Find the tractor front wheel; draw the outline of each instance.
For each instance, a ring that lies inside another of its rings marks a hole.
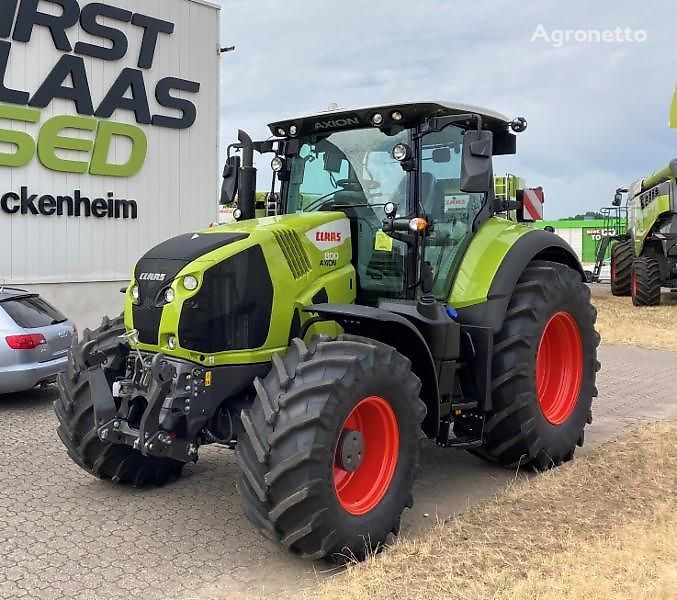
[[[509,467],[529,466],[542,470],[572,459],[576,445],[583,445],[585,424],[592,420],[591,403],[597,392],[595,385],[596,372],[599,368],[596,353],[600,338],[595,329],[596,312],[590,301],[590,291],[576,271],[564,265],[545,261],[532,261],[522,275],[514,290],[502,328],[495,338],[493,358],[492,409],[486,416],[484,428],[484,445],[478,454]]]
[[[611,291],[614,296],[629,296],[631,293],[631,282],[633,267],[634,252],[632,241],[626,240],[617,242],[612,248],[611,255],[610,277],[611,279]]]
[[[72,460],[87,472],[101,479],[109,479],[116,483],[131,484],[136,487],[148,485],[161,485],[180,476],[184,463],[167,458],[146,457],[131,447],[99,440],[94,414],[94,402],[82,354],[83,346],[94,339],[96,351],[103,353],[106,357],[104,369],[109,385],[119,376],[124,375],[129,347],[120,337],[126,330],[121,316],[112,320],[104,317],[101,327],[93,331],[86,329],[83,334],[83,342],[72,347],[67,371],[58,376],[59,396],[55,403],[55,410],[59,423],[57,432]]]
[[[245,501],[245,512],[250,521],[267,536],[304,558],[360,559],[383,546],[389,535],[398,533],[401,513],[413,504],[412,488],[419,466],[419,444],[425,407],[419,397],[420,381],[412,372],[409,360],[389,346],[366,338],[344,335],[334,340],[316,338],[308,345],[296,338],[284,357],[274,356],[271,372],[265,379],[255,381],[257,396],[251,408],[241,413],[245,433],[238,442],[237,455],[242,472],[238,488]]]
[[[660,269],[658,261],[652,257],[640,257],[635,259],[633,264],[631,293],[634,306],[656,306],[660,304],[661,296],[661,284]]]

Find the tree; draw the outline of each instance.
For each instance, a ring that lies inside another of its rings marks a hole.
[[[595,211],[588,211],[584,214],[577,214],[572,217],[568,217],[562,220],[583,220],[598,219],[602,219],[605,217],[602,213]]]

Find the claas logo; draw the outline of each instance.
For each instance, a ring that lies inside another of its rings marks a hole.
[[[342,234],[338,232],[318,231],[316,233],[315,240],[318,242],[342,242]]]

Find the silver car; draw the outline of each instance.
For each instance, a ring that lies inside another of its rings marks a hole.
[[[28,390],[36,386],[53,382],[57,374],[67,368],[68,351],[77,332],[76,326],[56,309],[37,294],[14,288],[0,286],[0,394],[10,393]]]

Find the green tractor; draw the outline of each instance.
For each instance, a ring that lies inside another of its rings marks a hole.
[[[662,286],[677,292],[677,158],[665,167],[646,178],[635,182],[627,189],[618,189],[614,199],[614,206],[621,206],[623,194],[627,194],[627,205],[628,225],[627,232],[612,246],[611,261],[611,289],[614,296],[631,296],[634,306],[654,306],[660,304]]]
[[[244,131],[228,150],[222,193],[224,201],[239,201],[234,223],[169,239],[140,258],[126,292],[124,317],[105,321],[73,348],[69,368],[59,379],[58,432],[72,459],[90,474],[124,484],[161,484],[178,475],[206,443],[234,448],[241,471],[238,484],[248,518],[261,532],[303,558],[361,557],[399,531],[402,510],[412,505],[422,437],[443,447],[460,448],[507,467],[545,469],[571,459],[592,417],[599,337],[583,271],[573,251],[557,235],[497,216],[520,212],[519,200],[498,200],[494,191],[492,156],[515,153],[516,133],[526,128],[526,122],[474,107],[427,102],[335,111],[273,123],[271,140],[254,143]],[[256,218],[254,153],[272,153],[273,188],[266,198],[268,216]]]

